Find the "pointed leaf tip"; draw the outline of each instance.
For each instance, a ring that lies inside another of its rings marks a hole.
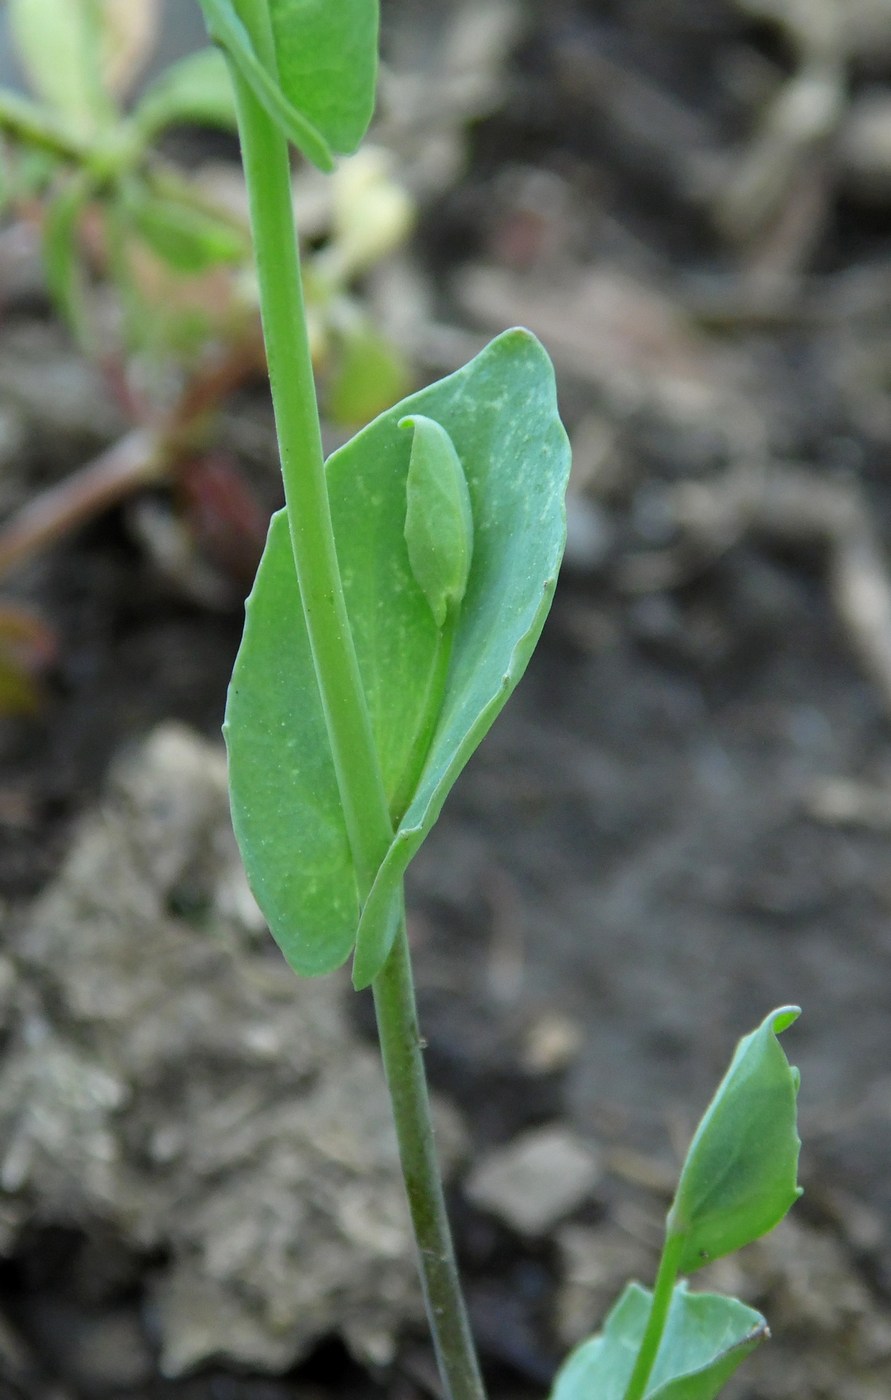
[[[801,1014],[801,1008],[793,1005],[780,1008],[770,1014],[766,1019],[771,1022],[773,1034],[779,1035],[796,1021]]]
[[[667,1223],[668,1237],[683,1237],[685,1242],[679,1266],[681,1272],[690,1272],[759,1238],[779,1222],[802,1193],[797,1181],[800,1142],[797,1131],[796,1102],[801,1075],[788,1062],[777,1038],[801,1014],[798,1007],[782,1007],[770,1013],[756,1030],[740,1041],[731,1064],[698,1128],[690,1146]]]

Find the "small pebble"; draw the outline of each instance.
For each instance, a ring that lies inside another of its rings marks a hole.
[[[561,1220],[577,1209],[590,1195],[600,1175],[598,1154],[592,1145],[560,1126],[546,1126],[527,1133],[485,1156],[469,1176],[466,1185],[467,1198],[477,1207],[494,1215],[523,1236],[534,1238],[544,1236]]]

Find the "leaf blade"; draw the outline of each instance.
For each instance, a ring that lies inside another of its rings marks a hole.
[[[690,1272],[751,1242],[774,1227],[802,1194],[796,1180],[801,1142],[797,1134],[796,1106],[799,1078],[779,1045],[778,1036],[801,1014],[798,1007],[783,1007],[770,1012],[757,1029],[740,1041],[728,1069],[702,1119],[688,1151],[666,1227],[668,1236],[683,1236],[685,1242],[679,1265],[680,1272]]]
[[[428,679],[434,674],[441,639],[427,601],[412,574],[403,528],[411,442],[398,423],[408,414],[421,413],[444,423],[467,469],[475,521],[484,528],[469,574],[467,605],[482,616],[455,629],[451,674],[470,694],[452,698],[452,721],[439,745],[436,772],[427,783],[441,806],[451,782],[506,698],[505,669],[517,680],[522,666],[512,658],[519,646],[524,663],[544,617],[542,598],[549,601],[564,538],[563,488],[568,471],[568,445],[557,415],[552,369],[543,349],[527,332],[507,332],[463,369],[385,412],[329,459],[327,473],[333,527],[349,616],[388,801],[397,793],[427,711]],[[296,850],[286,822],[294,822],[306,852],[304,826],[317,820],[320,801],[326,830],[337,831],[338,858],[316,872],[307,856],[304,874],[323,882],[356,882],[346,848],[346,836],[286,530],[282,524],[273,530],[258,574],[226,712],[235,823],[252,886],[274,935],[295,969],[309,974],[339,965],[356,935],[358,912],[354,905],[352,929],[329,921],[338,900],[330,894],[321,947],[292,881]],[[377,894],[375,936],[357,951],[358,980],[373,978],[391,947],[401,895],[401,871]],[[276,766],[273,739],[314,746],[311,772],[292,760]],[[530,570],[529,532],[538,533],[542,511],[548,517],[536,567]],[[261,707],[260,738],[252,734],[251,698]],[[508,571],[498,585],[506,544],[513,542]],[[505,595],[518,585],[519,594],[505,610]],[[418,846],[432,821],[411,837]],[[518,414],[510,391],[529,411]],[[507,490],[508,505],[501,511],[497,499]],[[542,477],[531,491],[527,476]]]
[[[266,68],[257,55],[247,32],[230,0],[199,0],[204,12],[209,35],[222,49],[231,64],[269,116],[288,139],[295,145],[322,171],[329,172],[334,168],[334,158],[330,147],[323,135],[306,116],[287,99],[277,80]]]
[[[131,181],[125,191],[122,209],[132,229],[168,267],[182,274],[198,274],[218,265],[245,262],[250,250],[246,232],[227,219],[195,203],[153,191],[141,182]]]
[[[379,0],[341,0],[334,6],[327,0],[270,0],[270,12],[282,91],[290,103],[320,132],[331,149],[339,154],[349,154],[357,148],[368,127],[373,112],[377,71]]]
[[[93,338],[87,307],[84,273],[78,236],[78,224],[94,192],[89,177],[83,172],[70,179],[65,187],[47,203],[43,232],[43,257],[49,291],[81,347],[91,351]]]
[[[743,1360],[768,1335],[766,1323],[761,1314],[734,1299],[712,1294],[689,1294],[684,1283],[674,1289],[663,1339],[645,1394],[645,1400],[712,1400]],[[549,1400],[623,1400],[643,1335],[652,1302],[652,1293],[635,1283],[629,1284],[606,1318],[603,1330],[574,1350],[559,1371]]]
[[[401,417],[422,413],[440,422],[451,435],[466,470],[473,506],[474,552],[466,595],[456,629],[444,707],[419,783],[363,908],[358,935],[354,986],[367,985],[383,964],[389,950],[386,933],[394,889],[435,822],[453,783],[505,704],[526,668],[550,607],[565,541],[565,491],[570,459],[568,442],[557,412],[553,371],[546,353],[530,333],[517,328],[498,337],[464,371],[474,368],[476,407],[460,372],[396,406]],[[495,469],[485,475],[479,463],[495,462]]]
[[[286,514],[283,510],[273,516],[260,568],[246,606],[245,630],[228,692],[224,732],[229,758],[229,782],[233,824],[251,887],[275,939],[291,966],[302,976],[322,975],[343,964],[353,946],[358,909],[355,875],[296,580]]]

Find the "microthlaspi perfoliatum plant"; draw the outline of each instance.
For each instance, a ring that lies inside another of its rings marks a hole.
[[[372,988],[428,1314],[445,1393],[452,1400],[480,1400],[485,1394],[464,1308],[435,1156],[404,920],[403,875],[436,820],[450,788],[522,675],[547,615],[563,550],[569,449],[557,412],[552,366],[540,344],[524,329],[503,333],[466,366],[383,413],[324,462],[303,307],[289,167],[289,142],[324,171],[359,144],[372,113],[377,60],[378,0],[200,0],[211,37],[225,54],[231,74],[246,174],[286,504],[272,520],[229,693],[226,727],[234,824],[252,887],[286,959],[300,975],[323,975],[351,958],[354,985]],[[653,1292],[632,1283],[611,1311],[601,1332],[572,1353],[557,1377],[551,1400],[709,1400],[767,1331],[763,1317],[736,1300],[687,1291],[685,1276],[772,1228],[797,1197],[796,1077],[776,1039],[799,1013],[783,1007],[744,1039],[694,1138],[666,1224],[665,1245]]]
[[[766,1321],[758,1312],[734,1299],[707,1293],[688,1293],[685,1276],[764,1235],[783,1218],[800,1194],[797,1178],[800,1145],[795,1121],[800,1074],[788,1062],[777,1038],[800,1014],[795,1006],[773,1010],[755,1031],[743,1038],[692,1140],[666,1220],[664,1246],[653,1293],[631,1283],[608,1315],[602,1332],[577,1348],[563,1364],[550,1400],[711,1400],[742,1361],[768,1334]]]

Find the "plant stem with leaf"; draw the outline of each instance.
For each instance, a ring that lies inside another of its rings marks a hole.
[[[327,491],[318,410],[306,325],[293,208],[287,143],[232,65],[260,288],[260,300],[293,553],[300,592],[361,898],[367,894],[392,837],[391,823],[338,567]],[[484,1394],[458,1278],[436,1154],[404,920],[392,952],[373,986],[383,1061],[391,1097],[404,1179],[417,1243],[428,1316],[445,1389],[451,1400],[483,1400]],[[274,72],[275,59],[267,0],[238,0],[237,10],[262,61]]]
[[[636,1360],[623,1400],[643,1400],[664,1332],[676,1282],[678,1277],[680,1256],[683,1249],[683,1237],[669,1234],[664,1245],[654,1286],[653,1297],[649,1315]]]

